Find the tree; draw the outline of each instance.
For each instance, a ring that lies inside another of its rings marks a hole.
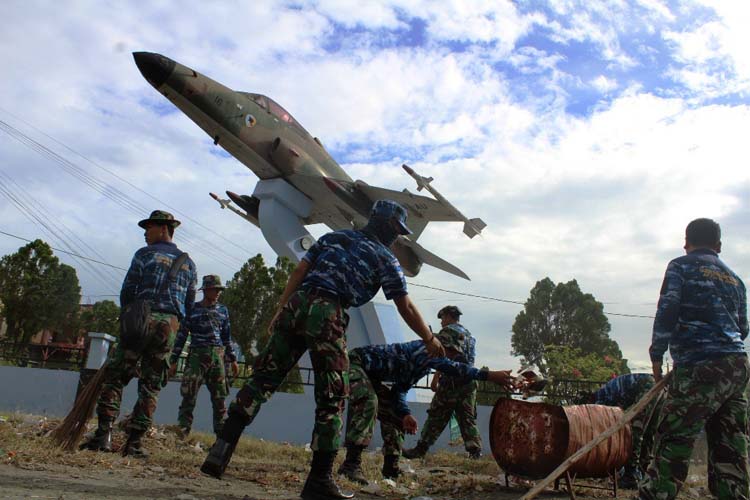
[[[16,342],[27,343],[33,335],[44,329],[63,331],[76,323],[80,299],[80,287],[75,269],[59,262],[48,245],[41,240],[36,240],[19,249],[16,253],[4,256],[0,261],[0,300],[4,305],[4,312],[7,325],[7,336]]]
[[[262,255],[258,254],[247,261],[228,283],[221,300],[229,309],[233,339],[240,347],[245,357],[246,362],[251,363],[268,342],[269,336],[267,332],[268,326],[278,305],[280,297],[296,264],[285,258],[278,258],[274,266],[266,266]],[[298,370],[293,370],[285,383],[279,390],[290,389],[293,385],[296,392],[301,392],[301,378]]]
[[[629,373],[626,360],[608,355],[601,355],[594,353],[585,354],[579,349],[563,346],[551,346],[546,346],[545,357],[550,378],[555,379],[578,380],[594,381],[603,383],[623,373]]]
[[[119,322],[120,308],[114,301],[108,300],[95,302],[91,308],[82,312],[80,316],[80,328],[85,332],[95,332],[106,333],[119,338]]]
[[[548,277],[537,282],[524,306],[524,310],[517,315],[512,328],[513,333],[511,341],[512,349],[511,354],[523,357],[523,363],[536,365],[544,376],[549,376],[548,361],[548,346],[563,346],[580,351],[581,355],[595,354],[600,357],[607,356],[614,359],[623,360],[618,344],[609,337],[611,327],[603,311],[603,305],[590,294],[583,294],[575,280],[555,285]]]

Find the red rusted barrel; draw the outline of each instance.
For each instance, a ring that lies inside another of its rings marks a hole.
[[[622,409],[597,405],[581,405],[565,407],[510,399],[499,399],[492,412],[490,422],[490,443],[494,459],[504,471],[529,478],[544,478],[567,458],[618,421],[623,415]],[[570,472],[582,477],[604,477],[623,466],[628,460],[631,448],[631,428],[626,426],[586,454],[570,468]]]

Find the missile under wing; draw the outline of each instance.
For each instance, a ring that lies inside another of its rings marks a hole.
[[[408,224],[414,233],[408,237],[401,236],[392,247],[407,276],[416,276],[424,263],[467,279],[467,274],[419,245],[416,241],[429,221],[470,221],[441,196],[435,199],[403,191],[396,191],[373,186],[359,180],[353,181],[324,148],[320,140],[310,135],[292,115],[272,99],[261,94],[236,91],[162,55],[148,52],[135,52],[134,57],[136,64],[146,80],[207,133],[215,145],[223,148],[262,179],[282,178],[312,201],[312,211],[302,222],[306,224],[323,223],[335,230],[361,227],[366,223],[372,204],[379,199],[387,198],[399,202],[407,208],[409,215]],[[257,225],[258,200],[252,196],[240,195],[227,191],[229,199],[224,200],[212,195],[224,208],[230,208],[250,222]]]

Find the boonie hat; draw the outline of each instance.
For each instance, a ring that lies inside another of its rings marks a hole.
[[[200,289],[201,290],[212,288],[226,289],[226,288],[222,283],[221,279],[219,275],[207,275],[202,277],[202,285]]]
[[[399,230],[399,234],[404,235],[413,234],[406,224],[407,216],[408,214],[406,209],[394,201],[385,199],[383,200],[378,200],[373,206],[371,210],[371,217],[379,217],[393,219],[397,224]]]
[[[458,318],[463,314],[457,306],[449,305],[444,307],[438,312],[437,316],[440,320],[444,314],[448,314],[454,318]]]
[[[436,335],[438,339],[446,350],[448,349],[452,349],[456,351],[460,354],[464,354],[464,346],[465,338],[464,334],[455,332],[446,332],[444,331]]]
[[[138,226],[139,226],[145,229],[147,224],[150,223],[165,225],[169,225],[174,228],[178,227],[181,223],[180,221],[176,220],[172,214],[168,212],[160,210],[153,210],[148,219],[144,219],[138,222]]]

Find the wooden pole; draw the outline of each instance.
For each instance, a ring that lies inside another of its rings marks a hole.
[[[663,389],[671,376],[671,372],[667,374],[646,393],[641,400],[630,408],[619,421],[581,448],[567,459],[551,473],[520,498],[520,500],[530,500],[534,498],[561,475],[565,473],[569,467],[594,448],[617,432],[628,423],[644,409]]]

